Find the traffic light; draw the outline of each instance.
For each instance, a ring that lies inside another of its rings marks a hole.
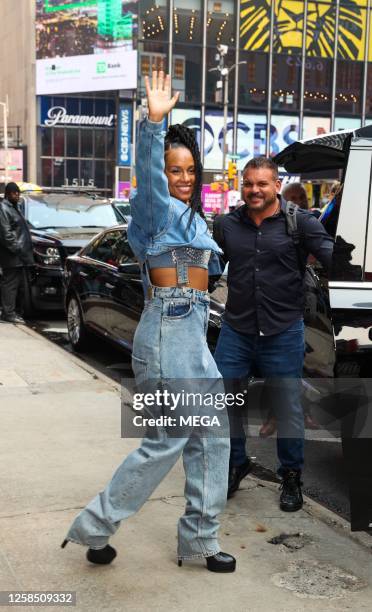
[[[235,162],[231,161],[229,161],[228,166],[228,179],[230,180],[234,179],[237,173],[237,165]]]

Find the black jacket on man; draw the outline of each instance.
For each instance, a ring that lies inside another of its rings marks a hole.
[[[297,220],[303,261],[301,266],[293,237],[288,234],[286,220],[286,202],[281,198],[281,209],[279,213],[264,219],[259,227],[249,217],[246,204],[224,217],[218,232],[214,230],[214,237],[224,251],[224,260],[229,263],[227,283],[228,287],[228,295],[224,317],[227,323],[238,332],[245,334],[258,334],[268,336],[284,331],[303,315],[305,294],[303,270],[308,254],[314,255],[326,269],[330,268],[332,259],[333,241],[316,218],[306,211],[298,209]]]
[[[32,243],[31,235],[26,221],[24,217],[17,206],[4,199],[0,204],[0,266],[3,268],[11,268],[30,265],[34,263]]]

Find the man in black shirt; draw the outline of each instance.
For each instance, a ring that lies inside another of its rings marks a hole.
[[[317,219],[305,211],[297,209],[297,223],[300,236],[301,255],[287,229],[285,209],[286,204],[279,195],[281,185],[276,164],[268,158],[256,158],[247,163],[243,175],[242,198],[245,204],[235,211],[220,219],[221,226],[213,235],[224,251],[225,260],[228,264],[228,295],[224,320],[215,354],[217,365],[226,382],[250,376],[254,370],[275,383],[275,404],[278,428],[277,448],[280,467],[278,471],[283,480],[280,508],[285,511],[296,511],[302,507],[301,476],[304,460],[304,428],[301,401],[301,380],[304,355],[304,279],[303,274],[307,256],[311,253],[329,270],[331,263],[333,242]],[[238,489],[240,481],[251,470],[251,463],[246,454],[244,429],[241,425],[238,433],[232,433],[229,479],[229,497]]]

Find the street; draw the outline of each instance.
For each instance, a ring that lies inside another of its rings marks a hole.
[[[330,433],[320,430],[307,430],[305,446],[305,466],[303,474],[304,493],[333,512],[348,520],[349,513],[348,488],[345,477],[340,439],[333,438]],[[79,353],[79,357],[85,362],[111,378],[116,382],[133,376],[129,355],[98,338],[93,340],[92,345],[89,352]],[[265,439],[258,438],[259,425],[253,423],[249,428],[249,436],[248,451],[250,456],[255,458],[255,465],[253,473],[262,479],[274,482],[279,482],[276,474],[276,443],[275,436]],[[43,315],[29,323],[32,328],[49,340],[67,351],[73,352],[68,339],[66,322],[62,313],[41,314]],[[234,496],[239,497],[239,492]]]

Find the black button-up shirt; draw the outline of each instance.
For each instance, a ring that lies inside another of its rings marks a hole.
[[[249,218],[246,205],[225,216],[222,224],[223,244],[217,231],[214,237],[224,251],[225,261],[229,263],[228,270],[228,297],[226,305],[225,320],[238,332],[249,334],[272,335],[282,332],[303,316],[304,302],[304,277],[300,265],[297,249],[291,236],[287,233],[285,209],[286,203],[281,198],[281,209],[279,213],[266,219],[258,226]],[[328,270],[331,265],[333,241],[316,218],[308,212],[298,208],[297,224],[301,239],[301,251],[304,265],[309,254],[314,255]]]

